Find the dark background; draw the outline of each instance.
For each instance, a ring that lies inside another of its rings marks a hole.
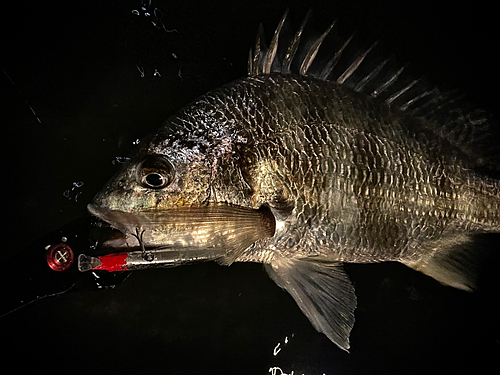
[[[1,103],[3,214],[3,235],[4,268],[23,267],[11,260],[36,240],[85,214],[88,202],[134,148],[134,142],[158,128],[169,115],[202,93],[246,74],[246,60],[259,23],[263,22],[268,41],[286,6],[290,8],[293,25],[297,27],[309,7],[314,7],[316,27],[323,31],[334,18],[340,19],[340,29],[363,36],[369,41],[382,40],[382,48],[411,64],[442,88],[460,88],[472,102],[495,113],[498,104],[497,13],[492,2],[482,0],[471,3],[423,1],[181,1],[177,2],[105,1],[86,0],[10,4],[2,9]],[[348,265],[347,270],[356,286],[358,297],[357,321],[351,336],[351,354],[344,353],[313,328],[289,295],[276,286],[258,264],[235,264],[227,268],[209,264],[137,273],[113,290],[68,294],[39,302],[0,319],[3,363],[21,370],[52,370],[57,373],[168,373],[266,374],[276,365],[288,374],[408,374],[448,372],[465,373],[495,365],[500,353],[496,264],[492,262],[482,292],[471,294],[445,287],[398,264]],[[160,20],[154,17],[155,7],[164,14]],[[275,357],[272,350],[280,343],[281,350]],[[490,242],[491,251],[499,250],[496,242]],[[146,16],[140,5],[145,5],[151,16]]]

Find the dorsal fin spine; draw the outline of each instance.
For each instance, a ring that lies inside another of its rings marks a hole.
[[[272,64],[276,56],[278,45],[278,40],[284,23],[286,19],[288,12],[287,8],[273,36],[272,40],[264,58],[262,70],[263,70],[263,74],[270,74],[271,70]]]
[[[313,10],[309,9],[300,27],[289,44],[287,51],[283,60],[282,67],[282,74],[290,74],[290,67],[293,60],[296,52],[304,29],[307,22],[312,15],[312,11]]]
[[[251,64],[253,69],[249,74],[250,75],[257,75],[261,74],[260,65],[262,47],[265,46],[264,37],[264,32],[262,24],[260,24],[258,30],[257,34],[255,47],[253,60],[253,64]]]
[[[433,90],[429,90],[421,93],[421,94],[414,97],[409,100],[400,106],[400,110],[405,111],[411,106],[418,101],[423,98],[427,96],[432,94],[435,91]]]
[[[337,80],[338,83],[341,84],[345,82],[356,70],[360,65],[371,50],[376,46],[377,42],[375,42],[372,46],[357,58],[342,74]]]
[[[343,52],[352,39],[353,39],[354,35],[351,35],[343,44],[325,66],[320,74],[320,79],[325,80],[326,80],[334,68],[341,57]]]
[[[251,75],[253,72],[253,63],[254,57],[252,48],[251,47],[249,51],[248,64],[247,71],[248,75]]]
[[[402,67],[397,71],[382,84],[371,93],[371,96],[376,97],[381,93],[384,91],[398,79],[399,75],[403,72],[404,68],[405,67]]]
[[[389,105],[400,96],[405,92],[407,91],[416,84],[419,80],[413,80],[413,81],[395,93],[390,96],[386,101]]]
[[[307,71],[308,71],[315,58],[320,47],[322,43],[326,37],[335,25],[335,20],[327,29],[313,44],[310,48],[300,67],[299,74],[303,75],[307,75]]]
[[[366,85],[367,84],[376,76],[377,76],[387,63],[388,63],[389,59],[386,59],[381,63],[367,75],[355,86],[354,90],[360,92],[361,92]]]

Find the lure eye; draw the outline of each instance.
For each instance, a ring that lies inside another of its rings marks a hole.
[[[174,174],[174,170],[171,164],[165,157],[158,155],[149,155],[137,166],[137,182],[146,188],[157,189],[161,189],[166,187],[172,182]]]

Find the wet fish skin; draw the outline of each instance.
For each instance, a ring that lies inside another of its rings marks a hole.
[[[386,104],[344,88],[336,83],[301,77],[271,75],[243,79],[204,96],[169,120],[117,179],[95,199],[94,205],[131,213],[142,209],[163,210],[198,204],[224,203],[257,209],[268,204],[279,223],[275,235],[238,259],[248,261],[269,261],[278,257],[322,256],[331,260],[349,262],[372,262],[413,260],[422,255],[424,243],[457,233],[498,230],[498,185],[491,180],[484,180],[466,168],[460,154],[446,139],[440,139],[425,129],[425,123],[393,112]],[[135,178],[135,166],[146,155],[164,155],[175,167],[175,181],[165,189],[152,191],[139,185]]]
[[[317,330],[323,333],[342,349],[348,350],[356,303],[354,289],[342,267],[343,262],[360,263],[398,261],[426,274],[447,285],[466,290],[475,289],[475,275],[469,260],[473,234],[500,231],[500,183],[473,171],[483,162],[472,148],[466,147],[440,128],[440,124],[424,115],[412,116],[404,110],[412,100],[398,107],[393,104],[399,96],[413,86],[415,81],[385,99],[354,90],[343,84],[357,68],[371,48],[352,63],[340,81],[328,80],[288,72],[271,72],[276,52],[275,44],[264,57],[266,71],[260,71],[260,52],[250,59],[251,75],[205,94],[167,120],[164,126],[141,145],[136,154],[95,198],[89,209],[93,214],[110,223],[127,236],[114,246],[138,246],[137,233],[141,232],[144,246],[178,249],[184,246],[212,251],[223,246],[226,252],[218,261],[224,265],[239,261],[263,262],[272,280],[289,292]],[[401,68],[382,85],[385,91],[401,73]],[[195,226],[177,220],[194,220]],[[417,93],[418,100],[428,94]]]

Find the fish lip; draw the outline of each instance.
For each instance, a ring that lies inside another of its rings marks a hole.
[[[99,218],[102,219],[102,213],[100,213],[104,210],[101,208],[99,208],[95,205],[91,203],[87,205],[87,209],[90,214]]]
[[[93,204],[88,204],[87,209],[90,214],[111,225],[111,227],[121,232],[125,235],[128,233],[135,233],[135,229],[139,227],[138,217],[132,213],[128,213],[123,211],[100,207]]]
[[[114,223],[112,219],[111,221],[110,214],[111,210],[106,208],[102,208],[97,206],[96,205],[91,203],[87,205],[87,209],[90,214],[108,223],[114,227]],[[116,229],[123,231],[119,229],[115,227],[115,229]]]
[[[89,213],[110,224],[114,228],[125,234],[129,232],[134,233],[132,228],[137,228],[139,223],[138,222],[136,215],[122,211],[118,210],[112,210],[107,208],[99,207],[94,204],[88,204],[87,209]]]
[[[121,217],[126,217],[130,220],[135,217],[133,214],[129,214],[122,211],[99,207],[92,203],[87,205],[87,209],[89,213],[106,223],[109,224],[114,231],[115,235],[106,237],[102,240],[101,245],[102,248],[115,251],[126,249],[131,250],[139,247],[139,242],[136,243],[136,238],[130,233],[134,233],[132,228],[137,228],[132,225],[134,224],[128,226],[122,223],[119,219]],[[118,237],[117,235],[117,230],[119,233]]]

